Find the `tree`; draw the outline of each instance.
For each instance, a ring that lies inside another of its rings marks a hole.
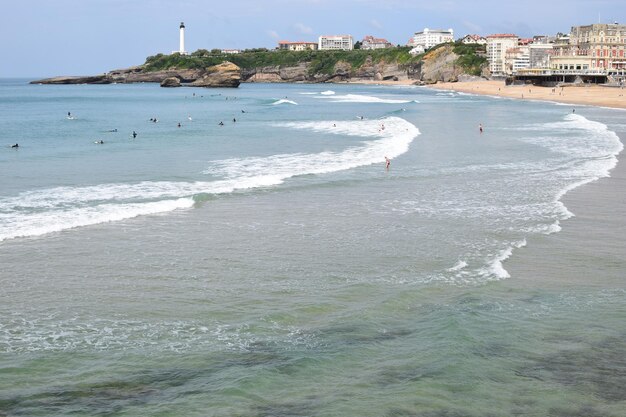
[[[362,43],[361,41],[357,41],[354,45],[354,49],[361,49]]]

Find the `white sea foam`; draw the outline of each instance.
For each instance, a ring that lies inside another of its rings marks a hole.
[[[315,98],[330,100],[328,101],[343,103],[374,103],[397,104],[404,104],[414,102],[413,100],[407,100],[393,99],[383,98],[372,96],[353,94],[348,94],[346,95],[332,95],[317,97]]]
[[[510,275],[503,266],[503,262],[511,256],[514,249],[526,246],[526,240],[524,240],[510,244],[507,248],[502,250],[493,258],[487,261],[487,266],[478,270],[478,274],[483,277],[489,279],[503,279],[510,278]]]
[[[280,99],[272,103],[272,105],[278,105],[285,104],[298,105],[298,103],[294,101],[286,99]]]
[[[227,178],[247,178],[254,179],[264,175],[268,172],[272,172],[274,180],[278,182],[299,175],[322,174],[345,170],[376,163],[384,163],[384,157],[394,158],[406,152],[411,142],[420,132],[415,126],[401,118],[391,117],[379,120],[337,121],[296,122],[277,123],[272,126],[298,130],[307,130],[327,134],[355,136],[376,139],[364,142],[361,146],[352,147],[339,152],[323,152],[315,154],[283,154],[260,158],[229,159],[212,163],[212,167],[204,173],[223,175]],[[380,128],[384,125],[385,129]]]
[[[457,272],[462,270],[468,266],[468,263],[462,260],[459,260],[454,266],[448,269],[449,272]]]
[[[345,170],[375,163],[383,163],[385,156],[393,158],[407,151],[410,143],[419,134],[419,130],[413,125],[400,118],[390,117],[382,120],[352,121],[337,121],[281,123],[274,126],[290,129],[303,129],[323,133],[356,136],[368,139],[359,146],[348,148],[340,152],[324,152],[316,154],[283,154],[266,157],[231,159],[211,162],[211,168],[204,173],[218,173],[223,179],[212,181],[180,182],[168,181],[152,182],[146,181],[134,184],[105,184],[81,187],[58,187],[24,192],[15,196],[0,198],[0,241],[17,237],[36,236],[77,227],[122,220],[140,216],[191,208],[194,203],[193,196],[200,194],[222,194],[240,190],[279,185],[288,178],[300,175],[322,174]]]
[[[335,92],[331,90],[326,90],[328,91],[324,91],[319,94],[323,95],[334,95],[335,93]]]

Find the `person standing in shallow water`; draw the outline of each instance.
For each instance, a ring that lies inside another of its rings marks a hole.
[[[479,131],[482,135],[483,131],[483,127],[482,124],[479,124]]]
[[[385,157],[385,166],[386,170],[389,170],[390,164],[390,160],[389,158],[385,156],[384,159]]]

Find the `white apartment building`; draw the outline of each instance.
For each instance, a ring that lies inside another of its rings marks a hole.
[[[351,35],[332,35],[328,36],[319,36],[318,49],[321,50],[352,50],[354,45],[353,39]]]
[[[518,36],[513,34],[495,34],[487,36],[487,58],[489,62],[489,69],[492,75],[506,75],[506,56],[507,50],[518,47]]]
[[[430,29],[426,28],[421,32],[416,32],[412,38],[409,41],[408,45],[413,47],[421,45],[425,49],[429,49],[433,47],[442,43],[454,42],[454,33],[452,29],[445,30],[437,29]]]

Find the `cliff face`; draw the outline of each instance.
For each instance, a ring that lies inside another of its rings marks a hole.
[[[172,78],[178,79],[182,85],[189,85],[205,87],[238,87],[241,79],[241,72],[240,68],[229,62],[225,62],[208,68],[200,69],[180,69],[172,68],[167,70],[157,71],[148,71],[142,66],[128,68],[124,69],[114,70],[102,75],[97,76],[79,77],[56,77],[42,80],[32,81],[31,84],[96,84],[127,83],[138,83],[142,82],[151,83],[163,83],[167,79],[171,79],[163,86],[176,86]]]
[[[331,73],[312,73],[310,63],[306,62],[302,62],[295,66],[271,66],[251,68],[242,70],[242,82],[272,82],[279,83],[284,82],[291,83],[295,82],[308,83],[338,82],[368,80],[410,79],[409,74],[408,67],[399,65],[398,63],[389,63],[383,62],[373,63],[370,57],[362,66],[355,68],[349,63],[344,61],[339,61],[335,64]]]
[[[425,55],[419,63],[404,64],[383,61],[375,62],[369,56],[361,66],[355,67],[344,61],[337,62],[330,74],[324,73],[312,73],[310,63],[306,62],[300,63],[296,66],[271,66],[252,68],[242,70],[242,82],[306,82],[310,83],[354,81],[367,80],[375,81],[390,80],[414,80],[418,84],[432,84],[438,82],[456,82],[466,74],[465,68],[456,64],[459,57],[454,51],[454,45],[446,45],[438,48]]]

